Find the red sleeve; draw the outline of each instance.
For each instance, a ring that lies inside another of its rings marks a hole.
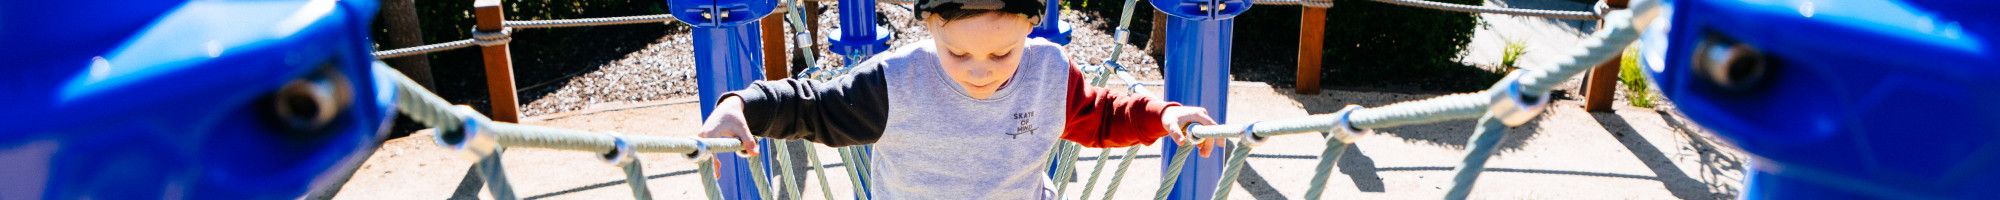
[[[1138,95],[1130,95],[1105,88],[1088,87],[1084,81],[1082,72],[1072,66],[1069,74],[1065,132],[1061,138],[1075,142],[1087,147],[1097,148],[1120,147],[1136,145],[1150,145],[1167,133],[1166,127],[1159,122],[1165,109],[1179,104]]]

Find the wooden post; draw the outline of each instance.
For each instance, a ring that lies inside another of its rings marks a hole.
[[[1584,84],[1585,90],[1585,102],[1584,106],[1586,111],[1595,112],[1607,112],[1612,111],[1613,95],[1616,95],[1616,86],[1623,54],[1621,53],[1603,63],[1599,63],[1591,70],[1587,76]],[[1615,9],[1622,9],[1626,7],[1627,0],[1608,0],[1604,3]],[[1599,21],[1600,29],[1603,23],[1602,20]]]
[[[1324,35],[1324,26],[1326,15],[1326,8],[1302,6],[1301,12],[1297,64],[1297,72],[1295,82],[1295,92],[1299,94],[1315,94],[1320,93],[1321,57]]]
[[[1168,15],[1156,9],[1147,9],[1152,10],[1153,14],[1152,25],[1148,40],[1149,42],[1146,49],[1148,53],[1156,58],[1164,57],[1165,42],[1164,40],[1165,36],[1166,22]]]
[[[518,122],[518,105],[515,90],[515,82],[512,73],[510,52],[507,44],[503,44],[481,47],[485,72],[492,110],[488,114],[494,121],[509,122]],[[503,30],[504,12],[500,0],[477,0],[474,4],[474,12],[476,19],[476,30],[484,32],[495,32]]]
[[[763,72],[766,80],[776,80],[790,77],[791,74],[787,66],[787,59],[789,55],[785,54],[787,48],[785,39],[790,35],[784,33],[785,13],[786,9],[780,8],[779,12],[775,12],[766,16],[759,22],[762,33],[761,37],[763,45],[764,68]]]

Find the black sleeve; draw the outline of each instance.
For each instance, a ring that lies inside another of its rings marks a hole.
[[[755,82],[745,89],[726,94],[721,97],[725,99],[732,96],[742,99],[744,116],[752,134],[763,137],[785,139],[804,139],[834,147],[874,143],[882,135],[887,115],[887,94],[881,67],[877,65],[864,65],[845,75],[826,81],[803,79],[789,79]]]

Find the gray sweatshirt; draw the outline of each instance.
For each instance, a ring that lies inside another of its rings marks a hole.
[[[1111,147],[1150,144],[1165,133],[1159,122],[1161,110],[1178,104],[1110,92],[1106,89],[1081,87],[1081,74],[1065,60],[1060,46],[1040,39],[1029,39],[1017,72],[993,95],[984,99],[973,98],[942,71],[932,40],[921,41],[881,54],[859,64],[851,74],[827,81],[787,80],[757,82],[747,89],[724,96],[744,98],[745,117],[756,136],[786,139],[805,139],[834,146],[874,143],[869,180],[875,199],[1055,199],[1046,171],[1049,149],[1061,138],[1092,147]]]

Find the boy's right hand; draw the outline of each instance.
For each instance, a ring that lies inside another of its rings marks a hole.
[[[747,126],[743,113],[743,100],[733,97],[729,97],[721,100],[704,121],[700,130],[700,136],[706,138],[736,138],[742,143],[743,150],[739,152],[740,156],[751,157],[758,155],[758,147]]]

